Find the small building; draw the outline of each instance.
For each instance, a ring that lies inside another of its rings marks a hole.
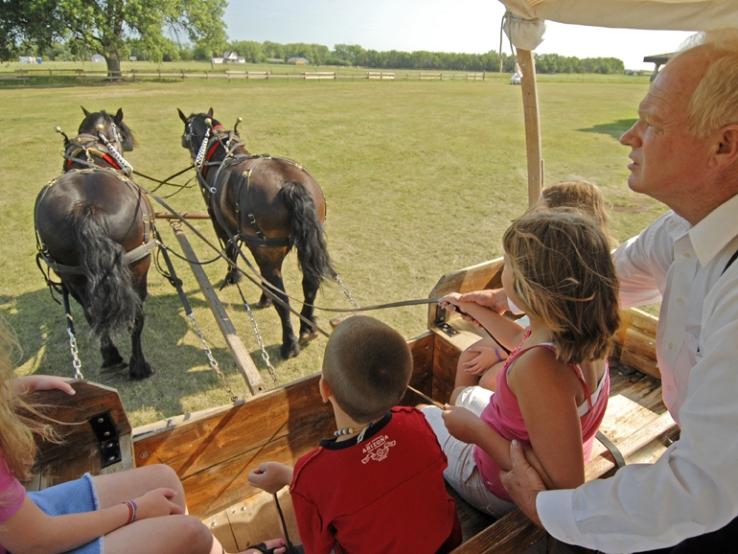
[[[18,59],[19,63],[24,64],[36,64],[41,62],[38,62],[39,57],[38,59],[36,56],[20,56]]]
[[[96,63],[105,63],[105,57],[99,54],[93,54],[90,59],[91,62]]]
[[[288,57],[287,63],[293,64],[296,65],[305,65],[309,64],[307,59],[303,57],[294,56],[289,58]]]
[[[668,53],[646,56],[643,58],[643,62],[648,63],[654,63],[655,65],[654,69],[649,80],[653,81],[658,73],[661,66],[667,63],[668,61],[675,53],[672,53]]]
[[[284,59],[280,58],[267,58],[266,61],[266,63],[275,64],[282,64],[284,63]]]
[[[230,63],[245,64],[246,62],[245,57],[239,56],[237,52],[233,51],[229,51],[224,53],[223,58],[223,63]]]
[[[211,57],[211,64],[223,64],[224,62],[224,58],[222,57]]]

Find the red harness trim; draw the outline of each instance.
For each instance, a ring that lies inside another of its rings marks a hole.
[[[205,162],[209,162],[212,157],[217,149],[220,145],[220,141],[217,141],[212,144],[207,153],[205,157]],[[203,179],[204,177],[205,179],[209,170],[209,166],[204,163],[201,171]]]
[[[117,170],[121,170],[121,167],[113,157],[106,153],[101,155],[103,156],[98,156],[109,165],[113,168]],[[67,159],[65,166],[67,170],[70,170],[75,162],[71,159]]]

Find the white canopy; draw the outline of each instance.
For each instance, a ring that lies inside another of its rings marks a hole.
[[[596,26],[640,29],[700,31],[728,27],[738,27],[738,1],[734,0],[500,0],[513,15],[524,20],[539,20],[538,27],[542,27],[540,20],[549,20],[564,23]],[[531,37],[521,38],[524,43],[515,45],[521,48],[531,49]],[[512,32],[512,39],[515,44],[518,33]],[[533,30],[529,29],[524,35],[533,34]]]

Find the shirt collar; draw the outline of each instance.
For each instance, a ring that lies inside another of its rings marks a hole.
[[[738,234],[738,196],[737,194],[719,206],[689,230],[690,240],[701,265],[704,266],[711,262],[717,254],[721,252]]]

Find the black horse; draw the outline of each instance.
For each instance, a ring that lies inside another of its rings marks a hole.
[[[103,370],[119,369],[126,366],[110,336],[116,330],[131,331],[132,352],[128,365],[130,379],[143,379],[153,372],[144,357],[141,345],[141,335],[144,323],[143,303],[147,294],[147,274],[151,260],[150,254],[155,245],[154,212],[145,193],[126,176],[130,169],[123,157],[123,151],[132,149],[135,143],[132,132],[123,121],[122,109],[112,116],[104,111],[91,113],[83,108],[85,115],[76,138],[66,141],[64,173],[45,186],[36,199],[34,216],[40,255],[60,278],[62,293],[74,297],[82,307],[87,320],[100,342]]]
[[[264,279],[278,291],[276,295],[286,304],[288,299],[285,293],[281,270],[283,261],[293,245],[297,248],[298,262],[303,274],[302,284],[305,303],[301,311],[300,342],[306,342],[316,335],[313,304],[318,289],[325,278],[336,278],[328,253],[323,228],[326,212],[325,197],[315,179],[296,163],[286,159],[250,154],[238,136],[237,127],[229,132],[216,120],[212,119],[213,111],[211,107],[208,112],[186,116],[178,110],[185,127],[182,142],[195,162],[202,193],[216,232],[233,264],[226,275],[225,284],[234,284],[241,276],[235,266],[239,251],[238,241],[245,243],[253,255]],[[282,324],[281,356],[287,358],[298,355],[300,348],[291,324],[289,308],[279,302],[274,302]],[[271,303],[269,295],[262,293],[258,307],[265,307]]]

